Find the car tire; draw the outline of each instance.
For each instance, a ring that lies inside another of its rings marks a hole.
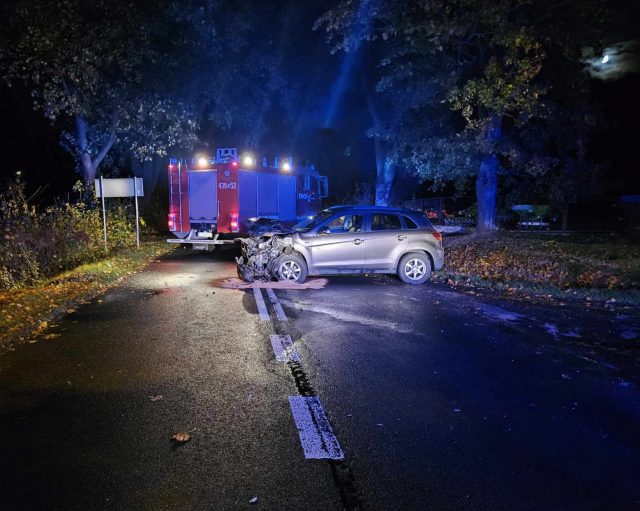
[[[308,271],[306,263],[302,257],[296,253],[289,254],[285,254],[277,258],[274,264],[275,274],[279,281],[288,281],[298,283],[303,283],[307,277]]]
[[[429,278],[431,274],[431,263],[429,258],[425,253],[413,252],[404,255],[400,260],[397,272],[400,279],[404,282],[410,284],[417,285],[425,283]]]

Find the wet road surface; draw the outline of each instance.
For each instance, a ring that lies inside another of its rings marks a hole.
[[[582,344],[600,337],[606,342],[637,337],[640,322],[634,314],[584,312],[574,317],[545,306],[528,306],[463,295],[439,286],[408,286],[391,277],[336,277],[320,290],[230,290],[216,285],[236,272],[230,257],[177,251],[71,315],[50,331],[61,336],[20,347],[0,358],[0,509],[143,509],[192,510],[225,509],[511,509],[640,509],[640,391],[634,375]],[[170,436],[182,430],[191,434],[191,441],[180,447],[170,443]]]

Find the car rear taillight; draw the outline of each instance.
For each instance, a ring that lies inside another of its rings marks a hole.
[[[441,233],[437,231],[433,231],[435,232],[432,232],[433,237],[438,241],[442,242],[443,237]]]
[[[168,214],[168,226],[169,230],[173,231],[175,226],[175,222],[174,219],[175,215],[174,214],[170,214],[169,216]]]

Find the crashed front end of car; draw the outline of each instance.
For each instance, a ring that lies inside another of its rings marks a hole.
[[[273,234],[269,235],[254,236],[249,238],[240,238],[242,255],[236,258],[238,275],[243,280],[247,282],[280,280],[281,278],[278,271],[279,263],[283,256],[293,254],[293,241],[290,236],[278,235]]]

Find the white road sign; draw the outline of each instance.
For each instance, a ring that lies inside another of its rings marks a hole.
[[[98,198],[102,197],[102,189],[104,186],[104,197],[106,198],[144,196],[143,183],[143,179],[127,178],[114,178],[104,179],[96,180],[96,193]]]

